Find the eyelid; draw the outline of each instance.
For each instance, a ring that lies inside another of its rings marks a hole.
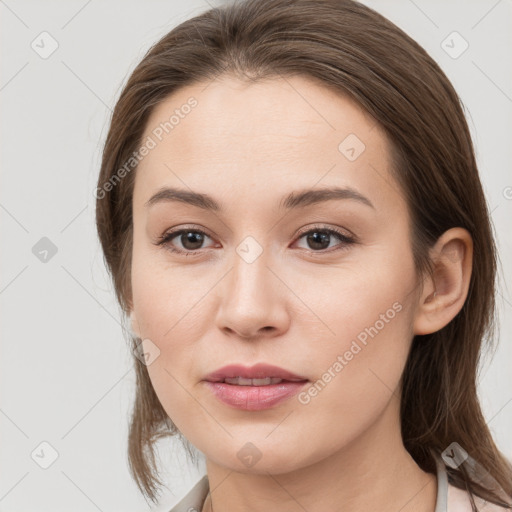
[[[315,230],[322,231],[326,231],[333,232],[347,239],[351,239],[355,242],[357,238],[353,233],[346,229],[334,226],[330,226],[325,224],[313,224],[301,229],[295,236],[300,237],[307,233]]]
[[[213,239],[213,238],[206,230],[201,227],[197,225],[186,225],[177,229],[171,228],[165,231],[162,235],[158,236],[158,240],[155,245],[164,245],[171,239],[176,237],[184,232],[193,232],[200,233]],[[199,252],[198,251],[189,251],[192,252]],[[177,251],[182,251],[181,249]]]

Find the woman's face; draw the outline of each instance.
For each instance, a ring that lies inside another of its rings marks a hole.
[[[178,429],[211,461],[236,471],[281,473],[304,467],[355,444],[370,427],[378,428],[381,442],[398,435],[399,383],[414,332],[417,288],[409,235],[409,216],[402,193],[390,173],[389,144],[375,120],[350,100],[303,77],[270,80],[250,85],[226,76],[220,80],[184,87],[160,104],[150,116],[143,139],[147,150],[136,172],[133,201],[134,227],[132,274],[133,305],[132,326],[144,341],[150,378],[163,407]],[[301,382],[236,381],[215,384],[204,379],[228,364],[249,367],[261,363],[277,366],[301,378]],[[209,196],[211,200],[187,202],[168,192],[150,200],[165,188]],[[167,233],[186,230],[157,246]],[[338,194],[314,194],[325,189],[338,189]]]

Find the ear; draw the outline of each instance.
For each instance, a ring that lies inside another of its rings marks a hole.
[[[414,322],[414,335],[420,335],[428,334],[438,331],[448,324],[458,313],[462,308],[467,297],[472,269],[473,249],[473,242],[470,234],[465,228],[453,228],[446,231],[437,241],[430,253],[433,264],[433,278],[429,276],[425,279],[423,290],[420,296]]]
[[[130,314],[130,318],[131,328],[132,332],[136,337],[141,338],[139,326],[136,316],[132,307]]]

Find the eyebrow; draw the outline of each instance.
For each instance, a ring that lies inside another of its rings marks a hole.
[[[375,209],[371,201],[363,195],[354,189],[349,187],[343,188],[336,187],[332,188],[307,189],[293,192],[283,198],[279,204],[279,209],[285,209],[287,210],[299,208],[332,200],[341,200],[352,199]],[[157,203],[174,201],[184,203],[201,208],[201,209],[219,212],[223,210],[220,204],[212,197],[207,194],[175,188],[165,187],[157,191],[145,204],[147,208]]]

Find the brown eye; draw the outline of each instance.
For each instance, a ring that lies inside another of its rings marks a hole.
[[[201,230],[188,228],[190,229],[183,229],[170,232],[163,235],[157,245],[163,245],[172,252],[183,253],[181,254],[190,255],[203,248],[202,246],[205,242],[205,238],[210,238],[206,233]],[[181,247],[176,247],[176,243],[181,244]]]
[[[204,235],[201,233],[193,231],[186,231],[179,234],[179,240],[183,246],[185,250],[193,250],[201,248],[200,246],[204,243]]]
[[[312,249],[316,249],[320,250],[328,248],[330,241],[331,235],[327,233],[323,232],[315,231],[308,234],[306,238],[307,242]]]
[[[351,244],[356,243],[354,239],[344,234],[337,230],[330,228],[314,228],[302,234],[299,239],[305,238],[308,247],[305,247],[315,252],[325,251],[327,248],[328,250],[333,238],[342,243],[337,243],[338,248],[333,250],[345,249]]]

